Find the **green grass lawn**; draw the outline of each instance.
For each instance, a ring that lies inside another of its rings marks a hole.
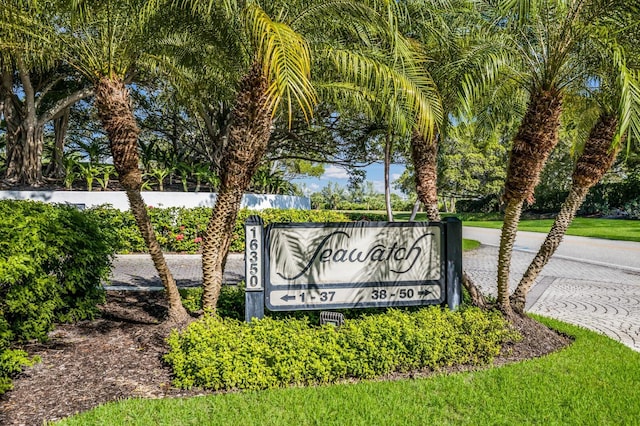
[[[543,358],[486,370],[421,379],[392,381],[371,381],[352,384],[225,394],[185,399],[165,399],[153,400],[135,399],[109,404],[60,422],[61,425],[235,425],[426,425],[430,424],[509,425],[531,424],[620,425],[638,424],[640,417],[640,354],[604,336],[550,319],[542,321],[561,331],[575,337],[575,343],[566,349]]]
[[[463,251],[467,251],[475,249],[480,246],[480,242],[475,240],[463,239],[462,243],[462,247]]]
[[[635,220],[602,219],[592,218],[576,218],[567,231],[567,235],[581,236],[617,240],[633,241],[640,242],[640,221]],[[523,231],[540,232],[547,233],[550,229],[553,223],[553,219],[546,219],[542,220],[524,220],[520,222],[518,229]],[[501,229],[502,225],[502,221],[464,221],[463,225],[470,226]]]
[[[575,218],[566,235],[584,236],[587,237],[640,242],[640,220],[605,219],[595,218]],[[496,218],[497,214],[466,214],[443,214],[443,216],[457,216],[462,220],[464,226],[468,226],[500,229],[502,226],[502,220],[486,220]],[[518,230],[525,231],[548,233],[553,223],[553,219],[543,219],[541,220],[521,220]],[[410,217],[411,212],[394,212],[394,219],[398,221],[407,221]],[[415,219],[421,221],[426,219],[426,215],[420,212]],[[384,212],[377,212],[360,212],[366,215],[367,213],[384,214]]]

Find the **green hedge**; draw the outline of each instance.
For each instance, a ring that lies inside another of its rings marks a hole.
[[[164,359],[173,368],[175,386],[186,388],[194,386],[216,390],[227,389],[261,389],[306,384],[330,383],[349,378],[372,378],[386,374],[424,368],[437,369],[444,366],[456,364],[480,365],[489,363],[499,352],[504,341],[518,338],[499,313],[470,308],[453,312],[439,307],[430,307],[414,312],[405,312],[393,309],[382,314],[365,316],[359,319],[347,320],[340,328],[310,326],[307,320],[290,318],[283,320],[267,318],[246,323],[209,314],[193,323],[183,333],[173,332],[169,338],[170,351]]]
[[[200,248],[212,210],[206,207],[190,208],[164,208],[150,207],[148,212],[158,240],[163,250],[169,252],[175,252],[196,253]],[[234,231],[230,248],[231,252],[242,252],[244,248],[244,222],[249,215],[258,215],[262,217],[266,224],[277,222],[345,222],[349,219],[343,214],[330,211],[269,209],[260,211],[252,211],[244,209],[239,212]],[[91,209],[92,213],[99,217],[105,226],[117,234],[120,245],[117,250],[122,253],[141,252],[147,251],[144,241],[130,212],[123,212],[107,206]]]
[[[115,252],[115,235],[102,227],[99,219],[91,212],[81,212],[72,207],[56,206],[37,202],[5,200],[0,202],[0,311],[0,392],[7,390],[10,385],[9,377],[21,370],[21,366],[30,364],[25,352],[11,350],[12,343],[35,339],[45,340],[55,323],[93,318],[97,311],[96,305],[104,300],[104,291],[100,282],[109,276],[112,256]]]

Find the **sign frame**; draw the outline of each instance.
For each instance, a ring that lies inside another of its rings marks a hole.
[[[245,317],[247,322],[254,318],[264,318],[264,251],[265,250],[264,237],[265,232],[264,223],[261,216],[253,215],[248,217],[245,223],[245,306]],[[249,237],[252,235],[251,229],[255,229],[256,237],[252,242]],[[257,281],[256,285],[252,285],[251,276],[257,277]],[[256,260],[252,261],[254,253]],[[255,266],[255,274],[252,273]]]
[[[440,222],[373,222],[317,223],[278,223],[264,227],[262,219],[257,216],[252,216],[247,219],[244,230],[248,230],[247,225],[262,227],[259,251],[262,252],[260,273],[262,286],[249,288],[247,283],[245,314],[246,321],[264,316],[265,305],[271,311],[317,310],[372,307],[446,305],[453,311],[461,304],[462,294],[462,222],[457,218],[451,216]],[[421,227],[437,227],[440,232],[440,244],[439,251],[440,275],[438,280],[424,280],[416,282],[409,281],[386,285],[380,282],[363,283],[299,284],[285,286],[287,290],[291,288],[297,291],[312,289],[318,292],[345,289],[354,289],[367,290],[396,288],[416,291],[416,286],[426,287],[439,285],[440,293],[437,299],[383,301],[359,303],[325,303],[313,305],[307,304],[288,305],[284,307],[271,304],[271,296],[276,291],[282,292],[284,286],[280,285],[274,288],[269,279],[270,267],[270,257],[271,229],[279,227],[288,228],[331,228],[342,227],[351,228],[374,227],[394,228]],[[248,244],[245,253],[245,259],[249,259],[249,249]],[[248,279],[249,265],[244,270]]]

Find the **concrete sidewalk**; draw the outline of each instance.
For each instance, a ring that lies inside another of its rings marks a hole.
[[[546,267],[529,295],[527,311],[558,319],[599,332],[619,341],[635,350],[640,352],[640,272],[559,258],[553,258]],[[154,290],[162,287],[149,255],[117,255],[112,272],[112,282],[106,289],[119,289]],[[486,294],[495,294],[498,247],[483,245],[478,249],[464,253],[463,267]],[[165,255],[179,287],[191,287],[200,285],[202,276],[200,255]],[[237,283],[244,279],[244,254],[229,254],[224,279],[228,284]],[[511,286],[515,286],[535,254],[523,251],[514,251],[511,269]]]

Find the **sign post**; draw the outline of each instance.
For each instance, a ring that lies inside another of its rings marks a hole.
[[[246,321],[256,318],[260,319],[264,317],[264,228],[262,218],[256,215],[252,215],[245,221],[245,315]]]
[[[446,270],[447,292],[447,301],[449,309],[454,310],[461,304],[462,294],[462,290],[461,286],[462,280],[462,223],[458,218],[448,217],[445,221],[446,245]]]

